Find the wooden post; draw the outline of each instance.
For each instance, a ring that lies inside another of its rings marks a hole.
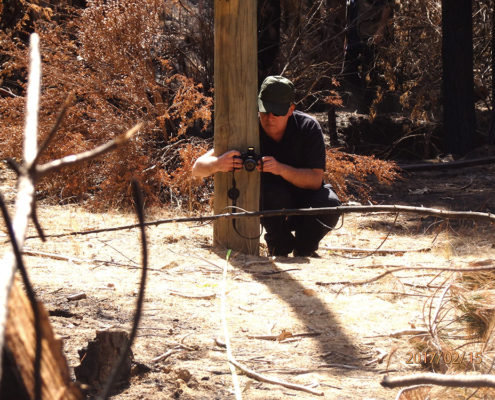
[[[257,109],[257,0],[215,0],[215,46],[214,57],[215,113],[214,150],[217,155],[233,149],[245,152],[248,146],[254,147],[256,152],[259,152],[259,139]],[[233,173],[216,173],[214,179],[215,188],[214,213],[227,212],[226,207],[234,204],[228,197],[227,192],[232,186],[233,174],[240,194],[236,202],[236,206],[249,211],[257,211],[259,207],[259,173],[255,171],[250,172],[243,170]],[[258,254],[260,229],[259,218],[237,219],[234,226],[232,220],[216,220],[214,226],[214,244],[250,254]]]

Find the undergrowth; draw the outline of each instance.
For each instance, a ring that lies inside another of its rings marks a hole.
[[[210,86],[205,70],[200,66],[209,56],[205,53],[199,58],[186,58],[180,48],[181,39],[187,42],[193,23],[184,17],[201,18],[175,1],[146,0],[142,1],[105,0],[88,0],[85,7],[77,8],[53,2],[20,1],[9,21],[9,28],[1,31],[0,111],[0,158],[21,158],[27,66],[27,41],[29,32],[36,31],[40,36],[42,63],[42,91],[39,121],[40,141],[44,139],[53,126],[64,101],[71,98],[65,117],[55,138],[39,162],[43,162],[91,149],[114,138],[138,122],[142,122],[142,129],[127,145],[99,159],[59,171],[56,179],[47,176],[39,183],[37,195],[50,201],[61,203],[73,202],[84,203],[95,209],[128,207],[132,203],[130,180],[135,177],[144,189],[147,206],[168,204],[191,212],[205,210],[212,193],[212,180],[199,181],[192,179],[190,172],[194,160],[207,149],[206,141],[197,138],[205,128],[210,126],[212,107],[211,92],[205,89],[202,82]],[[331,148],[328,152],[327,177],[343,200],[352,199],[369,200],[372,188],[367,181],[368,175],[375,175],[380,182],[391,183],[397,175],[394,165],[364,156],[352,156]],[[197,81],[185,74],[195,70],[204,72],[192,74]]]

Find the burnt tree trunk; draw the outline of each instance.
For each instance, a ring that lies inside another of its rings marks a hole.
[[[276,60],[280,49],[280,29],[281,9],[280,0],[258,0],[258,61],[258,83],[260,84],[266,76],[279,74],[279,69],[276,64]]]
[[[488,141],[490,145],[495,145],[495,0],[492,0],[492,29],[491,36],[492,34],[491,41],[491,57],[492,79],[491,91],[492,101],[492,111],[491,122],[489,131],[488,136]]]
[[[473,61],[472,16],[472,0],[460,0],[454,1],[442,0],[442,55],[443,77],[443,115],[445,150],[455,155],[463,155],[473,148],[475,144],[475,127]]]

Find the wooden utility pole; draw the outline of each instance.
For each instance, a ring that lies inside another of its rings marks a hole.
[[[215,27],[214,76],[215,92],[214,151],[217,156],[229,150],[236,149],[244,153],[250,145],[259,153],[259,140],[257,110],[257,0],[215,0]],[[214,213],[226,212],[226,207],[234,205],[233,200],[228,197],[228,191],[233,185],[233,177],[240,195],[235,202],[236,206],[249,211],[257,211],[259,207],[259,174],[256,170],[251,172],[241,170],[234,173],[216,173],[214,179],[215,188]],[[214,244],[250,254],[258,254],[260,229],[259,218],[237,219],[234,224],[232,220],[216,220],[214,226]]]

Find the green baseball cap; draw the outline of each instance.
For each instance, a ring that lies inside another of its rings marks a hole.
[[[294,86],[292,82],[286,78],[281,76],[268,76],[262,83],[258,97],[258,107],[260,112],[267,113],[271,113],[278,116],[286,115],[290,106],[295,100]]]

